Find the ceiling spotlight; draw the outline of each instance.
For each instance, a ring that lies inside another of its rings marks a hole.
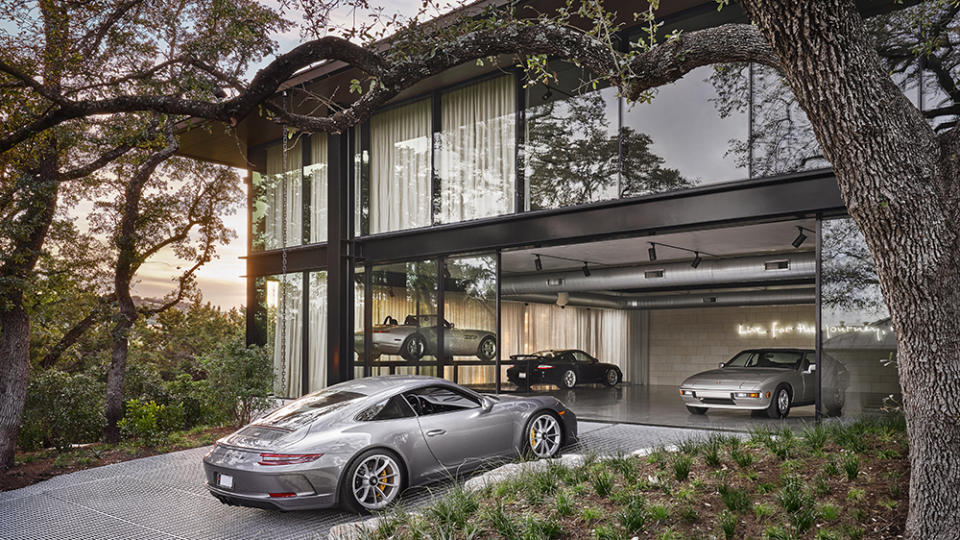
[[[535,267],[537,271],[541,271],[543,267],[540,255],[536,255],[535,262]]]
[[[649,261],[656,261],[657,259],[656,248],[656,244],[651,242],[649,247],[648,250]]]
[[[587,262],[584,262],[584,264],[582,268],[583,273],[585,277],[589,277],[591,274],[589,267]]]
[[[701,264],[702,260],[698,251],[695,251],[695,257],[691,263],[691,267],[695,269],[696,268]]]
[[[798,226],[798,236],[793,240],[792,244],[794,248],[799,248],[806,241],[807,237],[804,233],[804,229]]]

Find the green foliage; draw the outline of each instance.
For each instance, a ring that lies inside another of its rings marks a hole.
[[[745,513],[750,507],[752,501],[749,493],[743,488],[730,487],[725,484],[721,484],[717,489],[724,503],[730,511],[740,514]]]
[[[737,515],[726,510],[724,510],[719,515],[720,528],[724,538],[727,540],[732,540],[734,537],[738,520]]]
[[[851,453],[844,453],[841,458],[841,464],[843,469],[846,474],[848,481],[852,481],[856,479],[859,474],[860,465],[861,463],[859,455]]]
[[[840,515],[840,509],[835,505],[830,503],[826,503],[819,506],[818,510],[819,514],[824,520],[831,521],[838,519]]]
[[[211,394],[220,405],[222,414],[238,426],[248,423],[255,412],[264,408],[268,402],[267,397],[272,388],[273,374],[272,359],[264,348],[255,346],[246,346],[242,338],[238,337],[226,343],[216,351],[201,358],[200,364],[207,373]]]
[[[731,459],[741,468],[746,468],[753,464],[756,460],[755,456],[748,450],[738,447],[734,447],[729,450]]]
[[[70,374],[57,370],[49,370],[36,373],[29,382],[22,425],[19,435],[19,446],[25,450],[33,450],[47,446],[54,446],[62,450],[73,443],[92,442],[99,438],[104,422],[104,398],[105,386],[92,375],[85,373]]]
[[[592,478],[592,483],[594,490],[599,496],[604,497],[609,496],[612,490],[614,478],[610,472],[604,468],[595,472]]]
[[[575,507],[569,493],[565,491],[558,491],[555,497],[554,504],[554,508],[558,515],[565,517],[573,515]]]
[[[118,424],[121,434],[126,438],[134,438],[139,440],[147,446],[156,446],[162,443],[167,435],[179,428],[183,421],[183,410],[179,405],[173,406],[159,405],[154,401],[128,400],[125,405],[125,414]]]
[[[675,457],[672,465],[674,474],[677,481],[685,481],[689,476],[692,460],[690,456],[685,454],[677,454]]]
[[[709,438],[702,446],[702,451],[705,464],[711,467],[718,467],[722,464],[721,451],[723,447],[724,437],[715,435]]]

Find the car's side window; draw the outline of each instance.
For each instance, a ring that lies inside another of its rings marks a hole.
[[[421,416],[475,408],[481,407],[479,401],[473,396],[461,392],[449,387],[437,385],[438,386],[428,386],[407,392],[404,396],[411,407]]]
[[[381,401],[358,414],[356,418],[359,421],[386,420],[392,419],[405,418],[414,416],[414,412],[403,396],[399,394],[390,398]]]
[[[574,351],[573,353],[577,360],[582,363],[593,363],[597,361],[585,353],[581,351]]]
[[[763,354],[760,362],[759,367],[769,367],[790,368],[797,369],[801,361],[802,353],[791,351],[771,351]]]

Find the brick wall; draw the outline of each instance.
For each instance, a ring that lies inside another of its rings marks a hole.
[[[815,348],[815,334],[797,331],[797,325],[805,325],[808,331],[813,329],[815,322],[815,307],[811,305],[787,306],[722,307],[695,309],[655,310],[650,312],[649,335],[649,385],[679,385],[685,378],[698,372],[716,368],[720,362],[725,362],[741,350],[762,347],[788,347]],[[778,333],[775,339],[771,335],[772,325],[776,321]],[[738,325],[749,331],[742,335],[738,331]],[[783,330],[789,326],[793,330]]]

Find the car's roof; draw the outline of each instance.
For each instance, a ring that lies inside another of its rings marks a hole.
[[[768,351],[775,352],[779,351],[788,352],[815,352],[815,350],[811,348],[801,348],[779,347],[759,347],[757,348],[745,349],[741,351],[738,354],[745,352],[755,352]]]
[[[436,383],[455,384],[447,380],[436,377],[412,375],[383,375],[349,380],[329,387],[342,391],[351,391],[371,396],[387,390],[396,390],[401,391],[428,383]]]

